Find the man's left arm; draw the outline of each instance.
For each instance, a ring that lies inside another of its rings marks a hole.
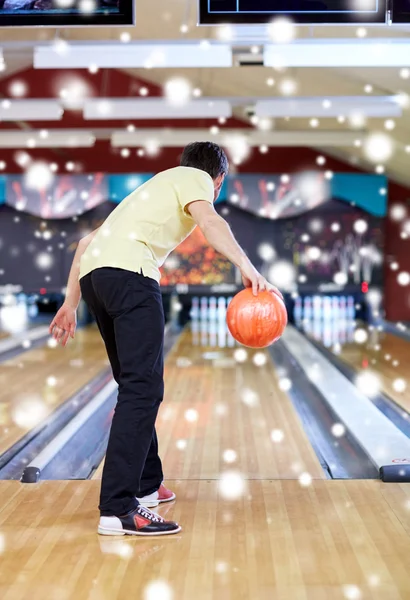
[[[60,343],[64,346],[66,345],[70,336],[74,338],[77,320],[76,313],[81,297],[81,292],[79,280],[80,270],[80,264],[81,258],[99,230],[98,228],[80,240],[77,247],[71,267],[66,290],[66,297],[62,307],[58,311],[51,324],[49,330],[51,335]]]

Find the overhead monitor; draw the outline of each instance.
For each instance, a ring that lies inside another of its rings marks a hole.
[[[77,27],[86,26],[100,26],[131,25],[135,24],[135,7],[134,0],[0,0],[0,27],[19,26],[45,26],[62,27],[73,26]]]
[[[204,25],[227,24],[266,24],[279,17],[290,17],[295,23],[317,24],[336,23],[359,24],[386,23],[386,0],[199,0],[200,6],[200,15],[199,24]],[[410,0],[399,0],[409,5]]]
[[[393,0],[392,5],[392,19],[393,23],[406,23],[410,24],[410,0]]]

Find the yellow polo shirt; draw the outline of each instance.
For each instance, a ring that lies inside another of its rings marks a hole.
[[[186,206],[192,201],[205,200],[212,204],[214,200],[214,184],[210,175],[198,169],[187,167],[176,167],[160,173],[138,188],[122,201],[109,216],[99,230],[81,258],[80,269],[80,278],[100,267],[113,267],[141,273],[160,282],[160,268],[168,256],[182,241],[188,237],[197,224],[186,210]]]

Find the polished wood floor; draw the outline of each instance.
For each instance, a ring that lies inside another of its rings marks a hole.
[[[166,476],[171,479],[215,479],[229,464],[224,461],[224,452],[233,450],[237,456],[231,467],[239,470],[251,479],[295,479],[307,472],[313,479],[325,479],[325,474],[309,441],[298,416],[286,393],[279,388],[281,374],[273,368],[267,351],[258,352],[249,350],[247,359],[243,364],[235,361],[233,348],[220,349],[208,347],[194,346],[191,331],[187,328],[182,334],[177,345],[171,352],[166,362],[165,379],[165,398],[158,417],[157,428]],[[267,363],[257,368],[253,361],[257,353]],[[101,466],[94,477],[101,477]]]
[[[254,366],[255,352],[249,352],[244,363],[236,363],[233,350],[194,346],[188,330],[168,357],[166,365],[166,396],[157,422],[167,484],[177,493],[177,501],[156,509],[164,516],[179,521],[184,530],[176,536],[151,539],[121,537],[107,538],[96,535],[101,468],[93,481],[48,481],[33,485],[0,481],[0,599],[5,600],[129,600],[306,600],[408,600],[410,596],[410,484],[384,484],[379,481],[327,481],[289,399],[279,383],[284,374],[269,365]],[[83,344],[98,357],[98,341],[93,332],[84,332]],[[227,490],[232,496],[235,482],[240,485],[234,498],[225,498],[223,482],[226,474],[233,471],[235,476]]]
[[[377,481],[314,481],[310,487],[301,487],[297,481],[248,481],[246,494],[234,502],[221,499],[216,481],[192,479],[168,482],[179,498],[173,505],[159,507],[158,512],[181,523],[184,529],[178,536],[152,539],[115,537],[106,538],[96,535],[96,510],[99,488],[99,481],[46,482],[25,486],[16,482],[1,482],[0,541],[1,545],[0,596],[3,600],[123,600],[129,598],[148,600],[315,600],[407,600],[410,596],[409,556],[410,552],[410,486],[401,484],[387,485]]]
[[[27,351],[22,354],[0,364],[0,455],[31,429],[40,423],[58,406],[79,390],[108,365],[104,346],[95,327],[77,331],[75,340],[68,344],[66,348],[45,346]]]
[[[380,331],[376,329],[370,330],[366,327],[362,327],[368,331],[368,339],[363,345],[354,342],[343,345],[339,356],[348,364],[358,371],[369,369],[378,376],[380,384],[380,390],[408,412],[410,412],[410,380],[409,373],[410,341],[386,332]],[[403,379],[406,383],[406,388],[402,391],[396,391],[394,383],[398,379]]]

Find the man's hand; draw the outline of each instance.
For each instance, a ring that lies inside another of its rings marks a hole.
[[[242,276],[243,285],[247,288],[252,288],[253,293],[256,297],[259,291],[270,291],[277,294],[283,299],[283,296],[279,289],[274,286],[267,281],[247,259],[242,267],[240,268]]]
[[[49,331],[53,338],[64,347],[65,347],[70,336],[74,339],[77,321],[76,316],[76,310],[65,302],[57,313],[50,325]]]

